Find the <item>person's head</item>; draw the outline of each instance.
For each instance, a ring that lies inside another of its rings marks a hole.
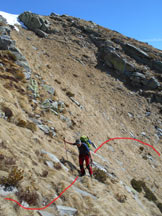
[[[80,147],[82,143],[81,143],[80,139],[76,139],[76,142],[75,142],[78,147]]]

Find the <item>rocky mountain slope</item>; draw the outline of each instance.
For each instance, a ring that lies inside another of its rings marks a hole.
[[[162,170],[161,165],[162,141],[161,143],[162,131],[162,51],[154,48],[145,43],[127,37],[117,32],[107,29],[92,22],[65,15],[60,16],[53,13],[49,16],[40,16],[26,11],[19,16],[19,20],[25,24],[26,28],[18,26],[19,32],[1,16],[0,21],[0,124],[0,184],[0,215],[5,216],[11,215],[32,216],[76,215],[81,216],[127,216],[158,216],[162,215],[162,188],[161,184]],[[91,180],[88,175],[79,179],[54,202],[46,208],[45,207],[62,193],[74,180],[78,175],[78,153],[77,148],[69,145],[65,146],[63,139],[73,142],[82,134],[88,135],[98,148],[105,141],[111,138],[123,137],[134,138],[153,146],[153,148],[133,140],[117,139],[112,140],[104,145],[93,155],[94,163],[93,168],[95,177]],[[27,208],[34,208],[34,210],[24,209],[14,202],[4,199],[5,197],[15,199]]]

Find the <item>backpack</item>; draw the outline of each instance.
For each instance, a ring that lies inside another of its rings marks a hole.
[[[89,138],[86,136],[84,135],[80,137],[81,142],[86,143],[89,149],[91,149],[91,145],[89,141]]]

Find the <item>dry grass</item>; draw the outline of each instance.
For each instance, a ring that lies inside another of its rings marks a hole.
[[[16,57],[11,51],[7,50],[0,50],[0,60],[4,59],[13,60],[11,61],[16,61]]]
[[[22,67],[21,67],[16,64],[15,65],[16,57],[11,51],[7,50],[0,50],[0,62],[2,62],[4,66],[2,67],[1,68],[1,72],[4,73],[0,75],[1,77],[5,79],[9,79],[15,81],[15,82],[20,81],[24,81],[25,79],[25,75],[24,75]],[[10,77],[10,76],[6,74],[8,73],[14,76]],[[4,74],[5,71],[5,76]]]
[[[29,129],[33,132],[35,132],[37,129],[36,125],[32,122],[26,121],[22,119],[19,119],[16,124],[17,126]]]

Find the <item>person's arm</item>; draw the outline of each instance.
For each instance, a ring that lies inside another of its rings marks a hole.
[[[69,142],[64,139],[64,142],[71,145],[72,145],[76,144],[74,143]]]
[[[96,149],[97,148],[95,144],[90,140],[87,141]]]

